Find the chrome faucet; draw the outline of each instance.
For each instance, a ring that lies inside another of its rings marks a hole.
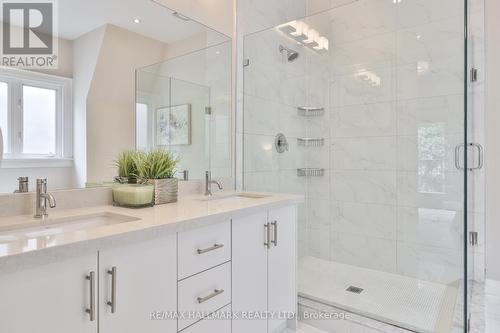
[[[49,208],[56,208],[56,201],[53,195],[47,193],[47,179],[37,179],[36,184],[36,203],[35,207],[36,211],[34,217],[37,218],[48,218],[47,209],[47,200],[49,203]]]
[[[211,184],[215,184],[218,186],[219,190],[221,190],[223,189],[222,185],[218,182],[214,180],[211,180],[211,175],[210,171],[206,171],[205,178],[205,194],[206,196],[210,196],[212,195],[211,188]]]

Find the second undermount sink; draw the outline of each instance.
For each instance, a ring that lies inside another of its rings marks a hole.
[[[130,222],[140,220],[134,217],[112,213],[105,212],[96,214],[82,215],[71,217],[55,219],[39,220],[35,222],[14,225],[10,226],[0,227],[0,243],[6,243],[26,239],[30,239],[39,237],[52,236],[68,232],[72,232],[104,226]]]
[[[208,201],[225,200],[246,199],[260,199],[270,197],[271,195],[260,194],[256,193],[243,192],[239,193],[234,193],[217,195],[205,197],[199,200],[204,201]]]

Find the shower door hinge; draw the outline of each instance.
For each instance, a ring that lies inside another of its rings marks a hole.
[[[478,232],[472,231],[473,232],[469,232],[469,244],[472,246],[476,246],[478,243]]]
[[[207,115],[211,115],[212,113],[212,108],[208,106],[206,107],[205,108],[205,114]]]
[[[470,81],[473,82],[477,82],[478,80],[478,70],[476,68],[472,68],[470,71]]]
[[[243,62],[243,67],[246,67],[250,65],[250,60],[248,59],[244,59]]]

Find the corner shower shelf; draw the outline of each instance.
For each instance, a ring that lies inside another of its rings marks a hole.
[[[299,147],[300,146],[311,147],[317,147],[324,146],[325,140],[324,138],[299,138],[297,139]]]
[[[320,177],[324,176],[324,174],[325,170],[321,168],[299,168],[301,169],[297,169],[297,175],[300,177]]]
[[[302,107],[298,107],[297,109],[300,116],[308,117],[312,117],[323,116],[325,112],[325,109],[322,107],[308,107],[304,106]]]

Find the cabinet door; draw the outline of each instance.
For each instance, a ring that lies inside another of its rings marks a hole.
[[[95,313],[95,321],[90,321],[89,314],[84,311],[90,307],[90,281],[85,278],[90,272],[94,272],[95,279],[94,298],[97,294],[97,254],[73,258],[32,268],[20,270],[12,273],[0,273],[0,332],[17,333],[35,332],[40,333],[97,333],[97,313]]]
[[[135,333],[139,332],[158,333],[172,333],[177,332],[177,320],[162,316],[164,313],[175,312],[177,306],[176,237],[172,235],[119,247],[115,247],[99,252],[99,269],[100,273],[99,296],[99,333]],[[113,287],[113,268],[115,268],[114,275],[115,284]],[[114,300],[114,314],[111,304]]]
[[[242,316],[244,314],[252,315],[257,314],[263,314],[267,309],[267,254],[268,250],[264,244],[266,240],[266,234],[264,225],[267,223],[267,212],[261,213],[241,218],[232,219],[232,247],[233,245],[232,262],[233,295],[232,304],[232,308],[236,315]],[[263,319],[241,318],[237,318],[232,321],[232,333],[267,333],[267,320]]]
[[[271,229],[271,240],[273,241],[269,251],[268,266],[268,285],[269,291],[268,308],[271,313],[296,313],[297,301],[296,278],[296,264],[297,260],[296,253],[296,206],[291,206],[269,210],[269,222],[274,225]],[[274,318],[269,320],[269,333],[281,332],[286,327],[287,323],[286,317],[281,318]]]

